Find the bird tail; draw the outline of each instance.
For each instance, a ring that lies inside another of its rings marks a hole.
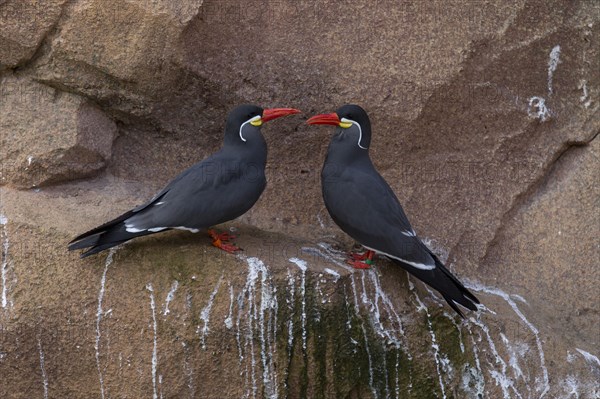
[[[133,233],[126,230],[125,220],[132,216],[134,212],[130,211],[115,219],[80,235],[75,238],[69,243],[68,247],[69,251],[78,249],[91,248],[81,254],[81,258],[83,258],[123,243],[133,238],[142,236],[154,233],[148,230]]]
[[[430,270],[425,270],[417,269],[397,260],[391,259],[396,263],[439,292],[452,308],[455,311],[464,319],[464,315],[457,305],[458,304],[470,310],[477,311],[477,306],[480,302],[444,265],[437,257],[436,255],[429,251],[435,262],[437,268]]]

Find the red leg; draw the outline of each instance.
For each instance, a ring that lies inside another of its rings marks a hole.
[[[227,232],[219,233],[212,229],[209,229],[208,232],[209,236],[214,239],[219,239],[223,241],[228,241],[236,238],[236,236],[228,233]]]
[[[351,260],[349,258],[348,263],[353,267],[359,269],[369,269],[373,263],[373,259],[375,252],[371,250],[368,250],[362,254],[350,253]]]
[[[218,233],[214,230],[211,229],[207,231],[209,235],[213,240],[212,245],[225,251],[229,253],[233,253],[240,250],[242,249],[228,242],[229,240],[237,238],[236,236],[225,232],[223,233]]]

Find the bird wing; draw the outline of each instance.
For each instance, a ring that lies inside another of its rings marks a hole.
[[[464,317],[457,304],[461,305],[471,310],[476,310],[479,300],[460,283],[457,279],[415,234],[397,198],[385,180],[373,169],[366,172],[349,167],[348,171],[323,184],[323,193],[327,209],[336,223],[347,233],[364,246],[387,256],[404,269],[441,293],[444,298],[457,313]]]
[[[201,229],[236,218],[248,210],[258,199],[266,184],[264,173],[257,165],[246,165],[233,157],[217,152],[205,160],[180,173],[162,190],[150,200],[101,225],[74,238],[69,244],[69,250],[78,249],[96,245],[101,236],[105,238],[108,231],[119,237],[112,237],[113,241],[125,241],[134,237],[173,228]],[[248,174],[249,169],[255,172]]]
[[[193,229],[204,228],[236,218],[249,209],[258,199],[266,184],[263,174],[249,176],[245,164],[236,159],[223,156],[212,156],[183,172],[172,181],[148,203],[134,209],[134,214],[125,221],[128,231],[181,227]]]
[[[435,261],[424,244],[419,240],[409,222],[396,196],[385,180],[373,169],[370,174],[354,168],[349,169],[331,181],[323,185],[323,195],[328,210],[335,222],[347,233],[362,245],[419,269],[428,270],[435,268]]]

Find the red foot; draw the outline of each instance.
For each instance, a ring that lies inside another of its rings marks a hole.
[[[352,253],[349,254],[350,258],[347,263],[353,267],[357,269],[369,269],[373,262],[373,258],[375,254],[374,251],[368,250],[362,254]]]
[[[371,268],[371,264],[365,262],[359,261],[350,261],[350,259],[347,263],[351,265],[353,268],[358,269],[369,269]]]
[[[237,237],[226,232],[221,233],[217,233],[215,230],[209,229],[208,232],[209,236],[215,240],[219,239],[222,241],[228,241],[236,238]]]
[[[223,233],[218,233],[214,230],[211,229],[207,231],[209,235],[213,240],[212,245],[225,251],[229,253],[233,253],[242,249],[228,242],[228,241],[236,238],[236,236],[225,232]]]

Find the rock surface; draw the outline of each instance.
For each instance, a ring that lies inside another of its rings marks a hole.
[[[41,2],[34,0],[5,0],[0,2],[0,71],[21,66],[32,58],[40,46],[43,40],[60,18],[62,7],[67,0],[52,0]]]
[[[0,234],[2,253],[0,288],[0,398],[54,397],[221,397],[599,398],[600,392],[600,320],[598,140],[600,129],[600,5],[593,1],[570,2],[525,0],[508,3],[459,1],[399,2],[154,1],[96,0],[51,1],[42,12],[37,2],[0,0]],[[330,220],[320,198],[319,174],[331,130],[305,126],[299,117],[273,122],[262,129],[269,144],[268,187],[257,206],[230,226],[238,227],[244,254],[236,258],[216,252],[205,238],[178,232],[136,240],[113,253],[82,261],[65,251],[67,240],[147,199],[176,173],[219,148],[226,110],[242,102],[301,108],[307,114],[330,112],[345,102],[358,102],[370,112],[374,131],[371,154],[375,164],[396,191],[416,229],[480,298],[488,309],[460,321],[436,296],[381,259],[371,272],[355,272],[344,266],[343,255],[353,244]]]
[[[63,92],[27,79],[6,75],[1,81],[3,98],[0,107],[2,118],[0,122],[0,155],[2,159],[2,167],[0,178],[1,183],[22,188],[30,188],[89,176],[104,168],[112,153],[112,144],[117,132],[116,124],[94,105],[79,96]]]

